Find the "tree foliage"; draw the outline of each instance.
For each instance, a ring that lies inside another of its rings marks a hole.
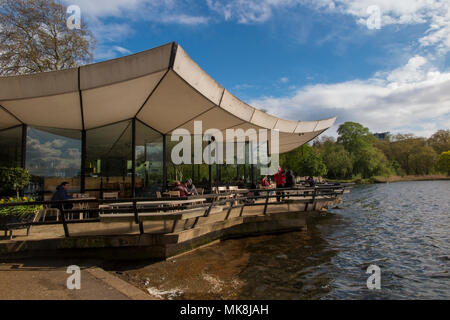
[[[337,141],[331,137],[324,136],[314,141],[311,152],[308,145],[301,151],[293,151],[283,156],[281,163],[290,168],[295,168],[294,171],[303,173],[301,166],[308,167],[304,158],[308,158],[315,151],[325,166],[328,179],[349,179],[359,177],[367,179],[376,176],[388,176],[395,174],[402,176],[407,175],[423,175],[432,174],[438,171],[448,173],[448,152],[444,152],[438,157],[436,151],[448,147],[448,130],[440,130],[429,139],[417,137],[412,134],[404,134],[390,135],[384,140],[377,140],[370,131],[362,125],[354,122],[347,122],[340,126],[338,130],[339,135]]]
[[[352,177],[353,169],[353,162],[350,153],[346,151],[342,145],[334,143],[328,143],[328,145],[323,148],[321,152],[324,162],[328,170],[328,177],[334,179],[347,179]]]
[[[30,180],[31,176],[29,172],[25,169],[19,168],[0,168],[0,186],[8,191],[16,191],[17,199],[21,196],[19,195],[20,191],[27,186]]]
[[[440,130],[431,136],[431,137],[428,141],[429,145],[434,149],[437,154],[441,154],[442,153],[450,150],[450,130]]]
[[[91,62],[93,58],[93,50],[95,46],[95,40],[92,34],[83,22],[80,29],[68,30],[67,21],[66,6],[55,0],[1,0],[0,5],[0,75],[4,76],[35,73],[60,70],[76,67]]]
[[[326,167],[322,160],[320,155],[315,149],[308,145],[305,145],[300,148],[294,150],[286,154],[280,155],[280,163],[283,169],[292,170],[296,175],[301,176],[322,176],[326,175],[327,171]]]
[[[446,175],[450,175],[450,151],[446,151],[446,152],[441,153],[437,161],[436,167],[439,172],[442,172],[448,174]]]

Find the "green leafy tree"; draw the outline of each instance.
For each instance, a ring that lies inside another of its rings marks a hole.
[[[415,174],[419,175],[424,174],[430,174],[434,167],[436,163],[438,157],[436,153],[433,148],[426,146],[421,146],[414,150],[414,152],[409,155],[408,159],[410,174]]]
[[[20,191],[28,185],[31,177],[30,173],[26,169],[18,168],[0,168],[0,185],[7,191],[15,191],[18,200],[20,197]]]
[[[450,130],[440,130],[431,136],[431,137],[428,141],[429,145],[434,149],[437,154],[440,154],[449,150],[450,150]]]
[[[280,156],[280,163],[283,169],[289,170],[293,170],[296,175],[303,176],[325,176],[327,172],[327,168],[321,158],[320,154],[309,145],[304,145],[302,147]]]
[[[342,144],[349,153],[353,154],[357,153],[364,148],[367,148],[367,146],[372,146],[376,142],[376,138],[370,133],[369,129],[358,123],[352,122],[347,122],[339,127],[338,132],[339,136],[337,141]]]
[[[437,170],[440,172],[447,173],[445,174],[450,175],[450,151],[447,151],[440,154],[436,165]]]
[[[334,143],[335,144],[331,144],[323,149],[321,155],[322,153],[323,160],[328,170],[327,177],[334,179],[346,179],[352,177],[353,167],[353,163],[351,155],[345,149],[342,145]]]

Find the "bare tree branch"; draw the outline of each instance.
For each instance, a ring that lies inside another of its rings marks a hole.
[[[90,31],[83,22],[80,29],[68,30],[67,25],[66,7],[57,0],[0,0],[0,75],[5,76],[61,70],[76,67],[91,62],[93,58],[93,51],[97,42]]]

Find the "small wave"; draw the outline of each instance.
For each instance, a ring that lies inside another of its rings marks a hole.
[[[160,299],[165,299],[172,300],[177,298],[183,295],[184,293],[182,290],[178,289],[174,289],[166,291],[163,291],[156,288],[148,288],[147,290],[149,294]]]

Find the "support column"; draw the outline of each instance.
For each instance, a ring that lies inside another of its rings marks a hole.
[[[132,198],[136,198],[136,118],[133,118],[132,123],[132,184]]]
[[[167,136],[165,135],[163,135],[163,183],[162,192],[165,192],[167,189],[167,183],[168,185],[167,178],[167,140],[166,142]]]
[[[21,154],[21,167],[24,169],[26,169],[26,155],[27,137],[28,126],[24,124],[22,126],[22,135]]]
[[[87,157],[86,152],[86,130],[82,130],[82,139],[81,158],[81,167],[80,186],[80,192],[85,194],[86,190],[86,161]]]

